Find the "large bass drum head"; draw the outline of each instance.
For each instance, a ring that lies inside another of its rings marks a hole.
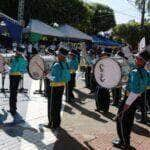
[[[4,68],[5,64],[4,66],[5,63],[4,58],[1,54],[0,56],[0,73],[3,73],[4,72]]]
[[[97,83],[101,86],[105,88],[112,88],[116,87],[119,83],[121,79],[121,69],[118,63],[112,59],[108,58],[103,58],[105,59],[102,59],[96,63],[94,70],[94,75]]]
[[[32,57],[29,63],[29,69],[28,67],[29,72],[29,76],[30,75],[32,79],[37,80],[41,79],[43,77],[44,69],[44,62],[42,58],[38,55],[36,55]]]

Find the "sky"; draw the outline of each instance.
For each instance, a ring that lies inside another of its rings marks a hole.
[[[125,23],[131,20],[135,20],[139,22],[140,22],[140,13],[136,7],[135,8],[134,3],[130,3],[126,0],[83,0],[86,2],[94,2],[103,4],[107,5],[113,9],[115,13],[115,16],[117,24]]]

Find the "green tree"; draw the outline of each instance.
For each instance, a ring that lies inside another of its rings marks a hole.
[[[146,41],[148,45],[150,41],[149,42],[150,36],[150,23],[145,23],[143,31],[142,29],[141,31],[140,24],[135,22],[131,22],[126,24],[121,24],[114,27],[113,30],[113,37],[116,39],[118,39],[128,43],[132,46],[134,50],[137,50],[138,43],[139,43],[142,38],[142,37],[146,37]]]
[[[0,0],[0,12],[2,12],[14,18],[15,19],[17,19],[17,13],[18,9],[17,11],[18,7],[17,9],[18,1],[16,0]]]
[[[56,22],[56,23],[61,24],[69,24],[75,27],[76,27],[84,32],[90,33],[92,34],[96,34],[101,31],[105,31],[115,26],[115,22],[113,10],[106,6],[98,4],[88,4],[84,2],[81,0],[25,0],[25,7],[24,18],[27,25],[29,21],[29,20],[33,18],[34,19],[38,19],[47,23],[51,25]],[[0,10],[10,16],[16,19],[17,17],[18,0],[0,0]]]
[[[145,18],[145,13],[148,12],[146,13],[150,14],[150,0],[134,0],[135,5],[136,5],[141,12],[141,26],[143,29]],[[131,0],[127,0],[132,2],[134,1]]]
[[[107,6],[106,6],[99,4],[95,4],[92,6],[93,12],[93,17],[91,19],[91,24],[93,31],[94,34],[96,34],[101,31],[105,31],[109,30],[109,29],[114,27],[116,24],[113,10]]]

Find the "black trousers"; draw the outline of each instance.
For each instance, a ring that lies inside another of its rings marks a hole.
[[[66,90],[66,95],[67,101],[69,101],[75,98],[73,92],[74,86],[75,88],[75,83],[76,73],[72,73],[71,76],[71,80],[67,83]]]
[[[46,78],[45,80],[44,78],[44,96],[47,97],[48,97],[48,93],[50,90],[50,80]]]
[[[113,103],[114,105],[118,105],[121,100],[122,90],[122,88],[120,87],[118,88],[113,88],[112,91]]]
[[[97,84],[96,83],[95,76],[94,78],[94,73],[90,73],[90,80],[89,78],[90,82],[90,88],[91,92],[95,92]]]
[[[61,120],[61,115],[60,117],[62,102],[62,98],[64,90],[64,86],[60,87],[50,87],[48,94],[48,117],[49,123],[52,127],[56,128],[60,126]]]
[[[87,66],[85,72],[85,83],[87,88],[90,88],[90,78],[91,70],[91,66]]]
[[[19,85],[20,79],[21,81],[21,76],[11,76],[10,74],[10,97],[9,101],[10,109],[11,114],[14,115],[16,114],[17,106],[16,107],[17,99],[17,92]]]
[[[150,110],[150,89],[146,91],[146,97],[148,105],[148,109]]]
[[[105,112],[109,111],[110,99],[110,93],[108,89],[100,87],[101,86],[97,86],[96,93],[96,104],[97,110],[100,110]]]
[[[126,145],[130,145],[130,136],[134,121],[134,117],[137,107],[141,104],[142,98],[142,97],[136,99],[127,111],[124,112],[123,110],[125,103],[127,99],[126,95],[124,99],[122,102],[120,107],[118,111],[117,122],[117,132],[120,140],[122,144]]]
[[[147,121],[147,117],[148,103],[148,99],[147,99],[149,95],[147,95],[147,91],[146,91],[142,94],[141,101],[139,103],[138,108],[140,109],[141,113],[141,120],[143,121]]]

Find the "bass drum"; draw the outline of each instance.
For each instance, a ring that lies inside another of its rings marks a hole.
[[[34,56],[30,59],[28,68],[29,74],[32,79],[37,80],[42,79],[45,72],[49,72],[52,65],[55,61],[55,57],[53,56],[44,56],[36,55]]]
[[[121,78],[121,69],[119,64],[114,60],[110,58],[105,58],[100,60],[96,63],[96,64],[94,68],[94,75],[97,83],[101,86],[105,88],[109,88],[108,89],[116,87],[120,82]]]
[[[131,69],[129,65],[129,60],[127,63],[127,60],[121,57],[117,56],[116,57],[112,57],[112,59],[118,63],[121,69],[121,80],[119,84],[122,84],[120,85],[125,84],[128,82],[128,76]]]

